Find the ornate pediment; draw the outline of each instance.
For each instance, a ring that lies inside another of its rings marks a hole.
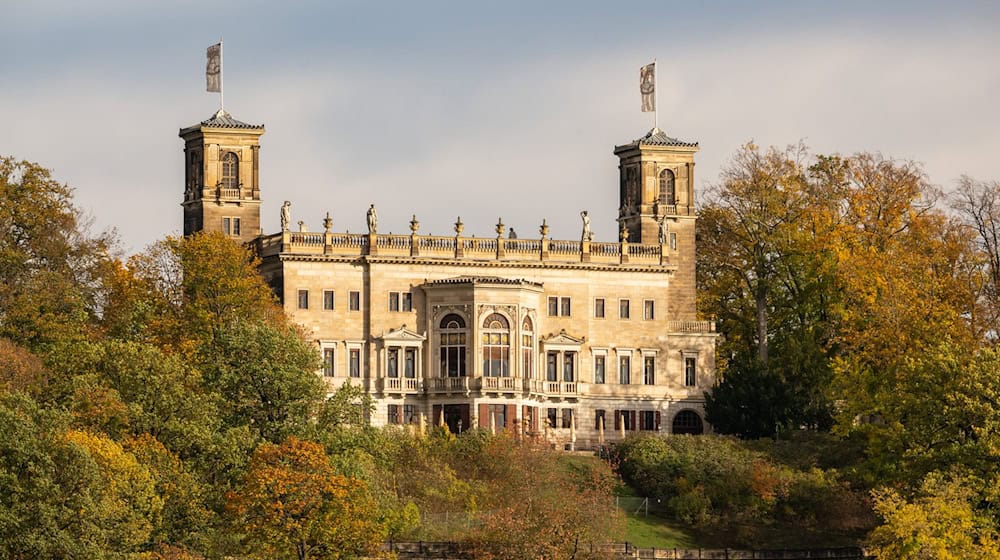
[[[543,344],[548,345],[580,346],[586,341],[586,337],[576,337],[567,333],[564,328],[558,333],[550,334],[542,337],[540,340]]]
[[[404,323],[400,328],[392,329],[384,333],[376,339],[386,342],[422,342],[426,340],[426,336],[409,329],[408,329]]]

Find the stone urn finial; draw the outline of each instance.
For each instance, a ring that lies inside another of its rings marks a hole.
[[[325,233],[330,233],[332,227],[333,221],[330,215],[329,211],[327,211],[323,223]]]
[[[627,226],[623,226],[621,230],[621,241],[624,242],[628,242],[629,240],[629,230]]]
[[[410,225],[410,229],[412,234],[416,234],[419,228],[420,223],[419,222],[416,218],[415,214],[413,214],[412,218],[409,224]]]
[[[464,229],[464,225],[462,221],[460,215],[454,225],[454,230],[456,233],[456,235],[461,235]]]
[[[495,230],[498,236],[502,236],[506,230],[505,225],[502,221],[502,218],[498,218],[498,222],[496,226]]]
[[[540,233],[543,238],[549,235],[549,227],[547,224],[545,219],[543,219],[543,221],[539,229]]]

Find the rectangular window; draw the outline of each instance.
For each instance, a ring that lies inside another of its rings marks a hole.
[[[548,297],[548,316],[558,316],[559,312],[559,298],[555,297]]]
[[[605,416],[605,410],[601,409],[597,409],[595,412],[595,424],[594,429],[599,431],[602,427],[606,430],[610,427],[606,425]]]
[[[677,234],[673,232],[672,231],[669,235],[669,239],[670,249],[673,250],[677,250]]]
[[[643,316],[644,320],[654,320],[655,318],[654,300],[644,300],[643,311]]]
[[[627,410],[617,410],[615,419],[616,429],[619,429],[619,425],[627,431],[635,430],[632,420],[632,414]]]
[[[412,294],[409,292],[403,292],[400,294],[401,300],[401,311],[408,312],[412,310]]]
[[[308,290],[298,290],[298,309],[308,309],[309,305],[309,294]]]
[[[547,421],[549,426],[553,428],[557,426],[558,413],[558,409],[554,408],[547,408]]]
[[[415,378],[416,350],[415,348],[406,348],[404,354],[404,377],[411,379]]]
[[[563,355],[563,382],[575,382],[575,352],[565,352]]]
[[[568,297],[562,297],[560,301],[560,315],[565,317],[571,316],[571,299]]]
[[[605,298],[596,298],[594,301],[594,318],[605,318]]]
[[[388,414],[387,415],[387,423],[391,425],[397,425],[402,423],[402,413],[400,405],[391,405],[387,405]]]
[[[394,378],[399,378],[399,373],[398,363],[399,359],[399,348],[389,348],[387,351],[387,377]]]
[[[323,348],[323,369],[325,377],[333,377],[335,374],[335,350],[332,348]]]
[[[231,230],[231,219],[225,216],[222,220],[222,225],[223,233],[228,236],[232,235]]]
[[[360,365],[361,361],[360,350],[355,348],[349,350],[349,373],[351,378],[359,378],[361,369]]]
[[[631,357],[628,355],[620,356],[619,365],[619,383],[625,385],[630,384],[630,369]]]
[[[360,311],[360,291],[349,291],[349,311]]]
[[[501,429],[508,427],[506,415],[506,405],[502,404],[489,404],[487,407],[487,412],[486,425],[488,426],[491,421],[493,422],[493,426],[497,429]]]
[[[558,380],[558,352],[547,352],[546,369],[546,381],[554,382]]]
[[[402,420],[403,424],[418,424],[419,420],[416,405],[409,404],[407,405],[403,405],[403,410],[402,412],[403,416]]]
[[[604,384],[605,382],[606,356],[602,355],[594,356],[594,384]]]
[[[565,429],[571,428],[572,424],[573,410],[569,408],[563,408],[562,411],[562,419],[561,427]]]
[[[335,292],[332,290],[323,290],[323,310],[335,310]]]
[[[389,311],[399,312],[400,308],[400,296],[399,292],[389,292]]]
[[[640,430],[657,430],[655,419],[656,413],[650,410],[651,411],[640,411],[638,417]]]
[[[685,357],[685,386],[695,386],[696,384],[697,361],[695,357]]]
[[[626,299],[619,299],[619,319],[630,319],[630,300]]]
[[[232,219],[232,236],[239,236],[241,232],[240,218],[236,217]]]
[[[646,385],[655,385],[655,358],[652,356],[646,356],[644,359],[643,382]]]

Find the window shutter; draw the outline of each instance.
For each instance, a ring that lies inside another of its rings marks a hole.
[[[655,425],[654,429],[658,431],[660,430],[661,422],[661,412],[656,410],[655,415]]]
[[[532,407],[532,430],[537,433],[539,429],[539,407]]]
[[[442,405],[433,405],[432,410],[432,420],[428,423],[432,426],[438,426],[440,421],[443,409]]]
[[[464,404],[459,406],[460,418],[462,422],[462,427],[463,431],[467,430],[471,427],[470,416],[470,405]]]
[[[478,405],[478,426],[481,428],[489,428],[489,418],[488,405],[482,403]]]
[[[401,425],[403,424],[403,405],[397,405],[396,408],[396,424]]]
[[[614,428],[616,431],[621,429],[621,422],[622,420],[621,411],[620,411],[616,409],[614,412],[615,422]]]
[[[516,405],[508,404],[507,406],[506,404],[505,423],[504,428],[513,429],[514,422],[516,415]]]
[[[636,430],[637,426],[636,422],[637,420],[637,413],[634,409],[630,413],[630,426],[633,431]]]

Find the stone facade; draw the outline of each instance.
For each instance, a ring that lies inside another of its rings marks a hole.
[[[423,236],[414,216],[410,235],[354,234],[320,231],[283,231],[269,235],[250,235],[245,224],[259,224],[258,143],[263,127],[228,128],[204,124],[182,130],[190,170],[194,151],[208,154],[201,193],[188,187],[185,197],[185,233],[219,227],[219,211],[244,217],[240,238],[250,243],[262,258],[261,273],[274,288],[290,317],[314,339],[324,364],[320,372],[332,390],[345,382],[363,386],[374,398],[373,424],[444,423],[454,432],[476,427],[534,432],[557,443],[584,449],[620,439],[627,430],[657,430],[670,433],[698,433],[709,428],[703,421],[703,393],[714,384],[715,325],[696,318],[693,159],[697,144],[675,141],[656,129],[641,139],[614,149],[621,161],[620,240],[594,242],[585,229],[579,241],[551,240],[544,221],[536,238],[508,239],[502,222],[496,225],[497,238],[465,238],[460,220],[453,236]],[[247,168],[254,179],[230,200],[212,194],[213,164],[228,151],[238,154],[240,177]],[[209,218],[188,228],[188,218],[199,214]]]

